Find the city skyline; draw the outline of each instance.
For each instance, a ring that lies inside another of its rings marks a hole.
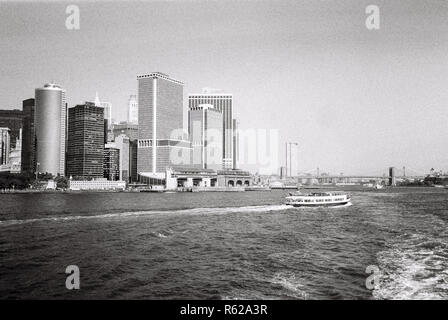
[[[438,2],[427,4],[378,2],[383,17],[381,30],[369,31],[364,26],[366,2],[344,1],[322,7],[309,2],[297,3],[282,2],[217,3],[135,3],[131,6],[121,3],[81,3],[81,30],[69,31],[64,27],[66,2],[41,5],[33,3],[1,3],[1,35],[6,47],[15,49],[1,52],[2,64],[2,86],[4,93],[0,101],[2,109],[20,108],[22,100],[32,97],[34,88],[53,79],[66,89],[68,106],[72,107],[98,91],[101,97],[112,104],[119,120],[126,120],[127,99],[137,91],[135,75],[160,69],[186,82],[184,93],[184,113],[187,113],[186,96],[206,86],[218,87],[235,95],[235,117],[239,119],[241,129],[253,128],[280,129],[279,166],[284,164],[284,141],[299,141],[299,170],[307,171],[318,166],[326,172],[369,173],[392,166],[413,168],[426,171],[433,167],[446,170],[448,163],[446,155],[439,150],[447,133],[446,123],[448,112],[445,106],[448,96],[443,84],[448,74],[448,66],[443,53],[447,51],[445,15],[447,6]],[[12,18],[12,10],[28,21],[25,27]],[[45,11],[48,17],[45,23],[38,21],[39,12]],[[213,13],[221,9],[230,16],[216,17]],[[173,17],[171,26],[162,22],[167,16]],[[103,14],[97,19],[89,19],[99,12]],[[123,61],[123,50],[127,50],[127,61]],[[112,50],[114,46],[124,41],[124,45]],[[210,26],[211,16],[217,21]],[[131,16],[137,22],[128,23]]]

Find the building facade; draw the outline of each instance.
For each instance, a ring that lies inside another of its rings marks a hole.
[[[130,95],[128,102],[128,120],[127,118],[128,123],[134,124],[138,124],[138,105],[137,96],[135,95]]]
[[[120,180],[120,151],[115,145],[111,144],[106,144],[104,149],[103,172],[103,177],[107,179],[107,180],[116,181]]]
[[[10,144],[10,128],[0,127],[0,165],[7,165],[9,164]]]
[[[68,135],[67,158],[67,176],[89,178],[99,178],[103,177],[104,134],[104,109],[95,105],[93,102],[87,102],[83,105],[78,105],[68,109]]]
[[[205,88],[201,94],[189,94],[188,98],[189,100],[188,105],[190,110],[195,108],[202,104],[211,104],[217,109],[222,112],[223,130],[223,146],[222,150],[223,154],[223,159],[222,168],[226,168],[230,169],[234,167],[233,162],[233,95],[224,93],[211,93]]]
[[[124,134],[129,137],[130,141],[134,141],[138,139],[138,125],[136,124],[131,123],[127,122],[121,122],[121,123],[113,125],[113,132],[114,138],[122,134]]]
[[[188,131],[191,143],[192,143],[192,165],[202,169],[212,169],[217,170],[222,168],[222,147],[223,131],[222,112],[209,104],[203,104],[191,108],[188,112]]]
[[[162,73],[156,72],[137,77],[138,83],[138,108],[139,106],[138,119],[139,126],[138,135],[138,146],[137,169],[138,173],[147,172],[154,173],[163,172],[169,167],[190,165],[191,149],[191,144],[187,139],[183,129],[183,83],[173,79]]]
[[[36,171],[41,172],[47,172],[56,175],[65,175],[65,160],[66,138],[66,121],[67,107],[65,94],[65,90],[56,84],[49,83],[44,85],[43,88],[37,88],[35,91],[35,120],[36,150]]]
[[[74,180],[69,180],[69,189],[72,190],[114,190],[118,189],[123,190],[126,188],[126,183],[123,181],[111,181],[104,178],[98,178],[91,180],[80,180],[82,181]]]
[[[126,135],[122,134],[115,138],[115,141],[107,144],[107,147],[111,148],[115,148],[119,150],[119,180],[128,182],[130,174],[130,140]]]
[[[10,132],[10,143],[11,143],[10,147],[11,149],[15,148],[15,144],[23,125],[23,111],[15,109],[13,110],[0,110],[0,127],[9,128]]]
[[[236,170],[238,169],[239,153],[239,130],[238,132],[239,122],[235,119],[233,119],[233,154],[232,152],[233,159],[232,163],[233,165],[233,169]]]
[[[22,101],[23,109],[23,120],[22,141],[21,164],[21,171],[25,173],[34,173],[36,170],[36,147],[35,124],[35,99],[33,98]]]

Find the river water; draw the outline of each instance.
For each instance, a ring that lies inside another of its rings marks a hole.
[[[375,191],[352,191],[353,205],[339,208],[289,208],[282,203],[287,191],[231,193],[108,193],[0,194],[0,299],[44,298],[79,299],[105,298],[110,299],[348,299],[448,299],[448,191],[435,188],[395,188]],[[80,269],[80,290],[67,290],[65,268],[74,264]],[[366,284],[368,266],[377,270],[373,275],[376,289],[367,289]]]

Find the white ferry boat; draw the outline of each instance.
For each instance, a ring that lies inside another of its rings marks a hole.
[[[286,204],[296,207],[319,207],[340,206],[345,205],[349,203],[351,198],[349,194],[341,191],[333,191],[329,192],[316,192],[305,194],[299,193],[301,192],[291,193],[286,199]]]

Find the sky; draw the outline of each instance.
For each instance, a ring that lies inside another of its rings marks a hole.
[[[203,87],[219,88],[234,95],[234,116],[240,121],[240,130],[265,130],[269,133],[276,132],[276,165],[285,165],[285,142],[298,142],[292,162],[300,172],[310,172],[319,166],[321,172],[352,174],[382,174],[389,165],[422,174],[432,168],[448,171],[448,2],[443,0],[415,1],[380,1],[376,0],[330,1],[94,1],[0,1],[0,109],[20,108],[22,100],[34,96],[34,89],[53,81],[66,88],[69,107],[94,98],[97,90],[101,100],[112,102],[115,120],[126,120],[126,108],[129,95],[138,93],[136,75],[159,71],[185,83],[184,94],[200,92]],[[72,4],[80,7],[80,30],[68,30],[65,25],[67,6]],[[380,30],[366,29],[366,6],[376,4],[380,10]],[[242,168],[255,169],[248,164],[242,164]]]

